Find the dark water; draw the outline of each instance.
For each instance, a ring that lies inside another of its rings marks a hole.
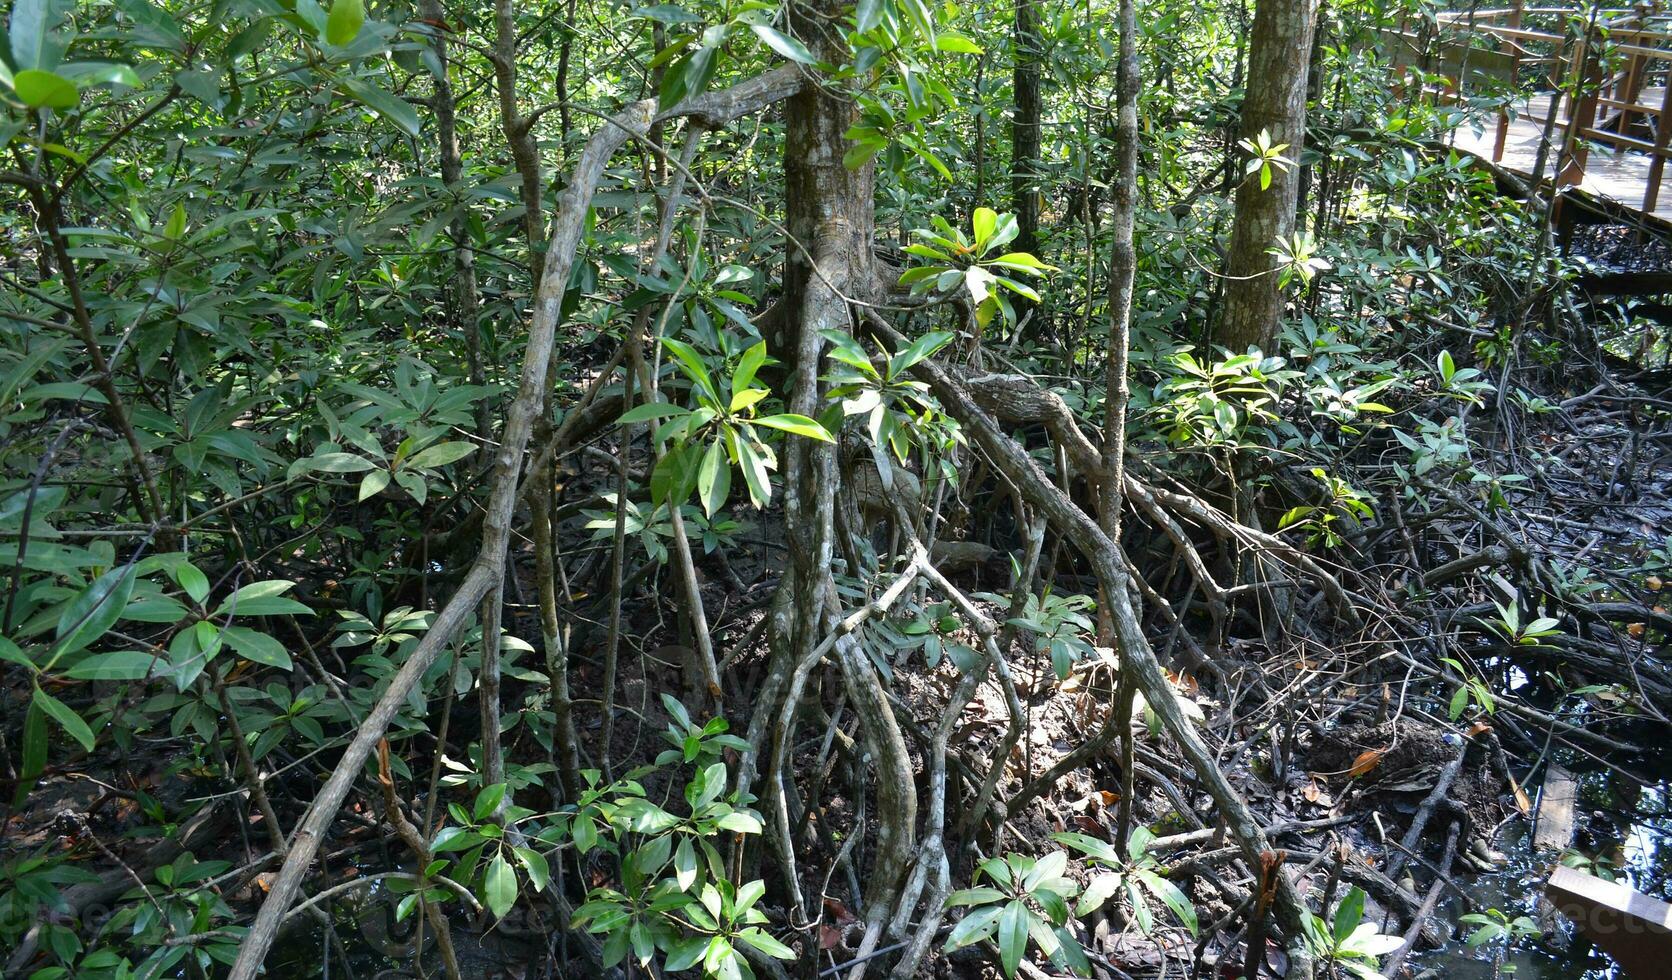
[[[1512,821],[1495,843],[1511,860],[1497,873],[1455,876],[1467,899],[1449,893],[1436,913],[1436,921],[1454,923],[1465,913],[1494,907],[1511,916],[1529,915],[1547,930],[1541,938],[1519,941],[1501,961],[1514,972],[1499,972],[1490,944],[1477,949],[1465,944],[1470,927],[1461,927],[1447,946],[1414,954],[1407,961],[1414,976],[1431,969],[1443,980],[1494,980],[1501,976],[1525,980],[1626,980],[1611,961],[1574,935],[1571,926],[1539,899],[1552,865],[1553,854],[1534,855],[1524,821]],[[1582,821],[1575,849],[1594,860],[1600,859],[1604,870],[1645,893],[1665,900],[1672,891],[1672,822],[1666,817],[1667,786],[1643,789],[1630,806],[1614,782],[1599,773],[1581,777]]]

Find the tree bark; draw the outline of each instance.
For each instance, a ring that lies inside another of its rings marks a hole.
[[[1223,312],[1214,340],[1236,353],[1250,346],[1267,347],[1275,340],[1283,312],[1283,299],[1275,273],[1276,260],[1268,251],[1279,238],[1287,239],[1294,230],[1299,177],[1299,160],[1305,136],[1308,65],[1318,0],[1257,0],[1250,44],[1246,92],[1241,112],[1243,138],[1253,140],[1265,131],[1273,144],[1289,144],[1284,154],[1297,163],[1286,168],[1274,167],[1271,185],[1263,190],[1257,176],[1242,181],[1237,191]]]
[[[874,300],[881,284],[873,257],[874,213],[874,164],[851,168],[843,162],[848,130],[857,121],[857,107],[848,95],[832,86],[807,84],[786,106],[785,165],[787,252],[784,277],[790,348],[779,355],[792,367],[787,410],[816,418],[824,405],[819,383],[823,331],[850,332],[853,322],[849,299]],[[793,437],[783,444],[785,529],[790,556],[784,584],[789,600],[774,647],[787,653],[780,662],[806,670],[821,660],[821,641],[837,608],[832,568],[835,535],[834,500],[840,478],[834,445]],[[875,943],[912,856],[917,806],[916,787],[901,731],[874,668],[852,640],[835,644],[842,680],[854,705],[877,776],[875,819],[877,847],[867,899],[866,949]],[[824,60],[840,61],[844,42],[833,26],[840,23],[840,0],[817,0],[791,7],[790,29]],[[787,873],[794,876],[795,863],[790,840],[777,840]],[[772,733],[775,740],[793,740],[793,720]],[[772,800],[782,818],[788,803],[778,791]],[[776,773],[767,774],[770,786],[781,786]]]
[[[1136,256],[1134,237],[1137,186],[1139,73],[1135,0],[1119,0],[1116,105],[1117,122],[1115,148],[1116,178],[1111,189],[1113,208],[1109,293],[1110,330],[1106,367],[1106,408],[1102,463],[1106,475],[1100,495],[1100,523],[1110,540],[1118,546],[1121,540],[1124,499],[1127,410],[1130,399],[1128,373]],[[1120,728],[1122,752],[1122,788],[1117,821],[1117,846],[1125,849],[1131,828],[1133,785],[1133,743],[1130,720],[1135,692],[1135,679],[1126,667],[1127,657],[1123,649],[1120,655],[1122,667],[1112,723]]]
[[[441,175],[450,194],[458,194],[463,174],[462,158],[457,133],[456,102],[448,73],[451,66],[449,46],[447,13],[440,0],[421,0],[420,14],[431,30],[431,46],[441,70],[434,80],[433,104],[437,125],[437,137]],[[455,198],[450,203],[458,212],[449,224],[454,272],[448,317],[460,331],[465,341],[468,375],[471,384],[479,386],[486,384],[478,321],[479,297],[476,277],[474,246],[465,223],[461,202]],[[489,401],[485,398],[478,400],[475,410],[476,434],[485,441],[492,437]]]
[[[1036,254],[1038,246],[1040,145],[1041,141],[1041,89],[1039,63],[1041,47],[1038,0],[1018,0],[1015,10],[1013,42],[1014,53],[1011,180],[1012,184],[1012,204],[1019,230],[1015,243],[1016,250]]]

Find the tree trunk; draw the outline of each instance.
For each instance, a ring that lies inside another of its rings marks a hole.
[[[1267,347],[1275,340],[1284,307],[1275,272],[1276,260],[1268,251],[1279,238],[1286,239],[1293,233],[1299,174],[1298,162],[1304,141],[1308,66],[1316,13],[1316,0],[1257,0],[1249,51],[1248,82],[1242,109],[1242,136],[1250,141],[1265,131],[1273,144],[1289,144],[1285,154],[1298,165],[1274,169],[1270,186],[1262,190],[1258,176],[1243,181],[1238,187],[1223,314],[1214,340],[1237,353],[1251,346]]]
[[[451,194],[459,194],[463,174],[462,157],[458,140],[455,98],[449,75],[451,64],[448,39],[449,21],[441,0],[420,0],[420,14],[430,26],[432,47],[441,70],[434,83],[433,106],[437,122],[437,138],[442,178]],[[486,384],[480,340],[479,307],[474,246],[461,211],[449,224],[448,233],[452,248],[454,271],[448,314],[465,339],[468,375],[471,384],[479,386]],[[478,400],[475,410],[476,434],[485,441],[493,437],[489,400]]]
[[[787,247],[784,280],[788,329],[780,356],[790,367],[787,410],[816,418],[824,405],[819,385],[824,330],[849,332],[854,322],[848,299],[875,300],[881,286],[873,256],[874,212],[874,166],[869,162],[854,170],[843,162],[848,130],[858,118],[854,101],[832,86],[807,85],[786,104],[785,173]],[[835,530],[834,505],[840,477],[834,445],[792,437],[782,444],[785,523],[789,557],[775,622],[777,669],[806,673],[821,659],[820,642],[840,615],[832,576]],[[872,664],[851,639],[835,645],[842,676],[876,772],[876,846],[867,898],[867,944],[874,944],[912,854],[917,794],[903,737]],[[843,41],[832,26],[840,23],[840,0],[819,0],[791,7],[790,29],[823,59],[840,61]],[[788,828],[788,808],[780,772],[767,771],[768,798],[781,828]],[[782,831],[774,836],[793,897],[800,898],[792,840]],[[770,738],[780,746],[774,757],[785,760],[795,725],[792,706],[787,724],[775,723]],[[775,700],[768,698],[756,708],[779,716]]]
[[[1018,0],[1015,10],[1013,45],[1014,53],[1011,178],[1012,182],[1012,204],[1019,230],[1015,243],[1016,250],[1036,254],[1038,249],[1039,201],[1038,187],[1040,154],[1041,102],[1039,59],[1041,48],[1038,0]]]

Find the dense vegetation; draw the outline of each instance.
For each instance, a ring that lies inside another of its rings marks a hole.
[[[1447,147],[1458,127],[1489,126],[1514,93],[1480,85],[1456,97],[1431,63],[1392,54],[1394,31],[1436,44],[1435,9],[1416,0],[931,4],[923,0],[690,0],[639,7],[589,1],[13,0],[0,65],[0,679],[0,946],[15,977],[402,976],[789,976],[1180,975],[1393,976],[1456,926],[1492,968],[1553,938],[1532,901],[1436,903],[1457,878],[1496,871],[1547,772],[1592,774],[1613,795],[1561,861],[1609,873],[1620,829],[1663,820],[1668,617],[1667,337],[1651,305],[1591,303],[1556,238],[1556,200]]]

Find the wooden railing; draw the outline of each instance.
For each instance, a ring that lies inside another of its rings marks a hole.
[[[1650,155],[1650,165],[1641,203],[1643,212],[1654,212],[1672,140],[1672,17],[1657,3],[1623,9],[1586,12],[1574,8],[1528,7],[1519,1],[1513,7],[1440,14],[1436,21],[1415,32],[1403,27],[1396,34],[1395,67],[1416,66],[1447,81],[1440,86],[1441,98],[1461,99],[1466,92],[1494,82],[1507,91],[1535,90],[1518,116],[1536,124],[1549,138],[1557,187],[1582,183],[1592,145]],[[1508,111],[1499,113],[1492,162],[1502,162],[1511,124]]]

